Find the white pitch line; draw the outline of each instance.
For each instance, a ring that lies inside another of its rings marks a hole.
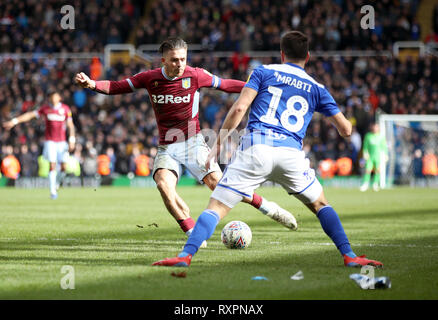
[[[112,243],[114,242],[130,244],[130,243],[149,244],[167,244],[169,245],[178,244],[185,241],[183,239],[179,240],[151,240],[153,239],[137,240],[134,239],[130,240],[113,238],[91,239],[65,238],[37,238],[27,240],[28,242],[39,241],[86,241],[90,242],[103,243]],[[373,243],[351,243],[352,246],[357,247],[386,247],[409,248],[438,248],[438,245],[427,245],[405,244],[389,244],[381,243],[383,244]],[[304,242],[303,245],[320,246],[334,246],[333,242]],[[24,240],[20,238],[0,238],[0,242],[4,242],[22,240]],[[266,241],[265,244],[282,244],[278,241],[271,242]]]
[[[178,240],[138,240],[134,239],[130,240],[113,238],[88,239],[80,238],[82,239],[74,238],[48,238],[42,237],[44,238],[27,239],[26,241],[30,242],[37,241],[75,241],[96,242],[111,243],[115,242],[122,243],[140,243],[163,244],[173,244],[185,241],[184,239]],[[0,242],[15,241],[22,240],[24,239],[18,238],[0,238]]]
[[[426,245],[406,244],[407,245],[399,244],[373,244],[355,243],[351,243],[352,246],[363,247],[389,247],[410,248],[438,248],[438,245]],[[305,242],[304,245],[334,246],[334,244],[329,242],[325,243],[307,242]]]

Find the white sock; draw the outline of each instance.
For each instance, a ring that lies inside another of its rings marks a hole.
[[[57,194],[56,187],[56,178],[57,174],[56,170],[54,170],[49,172],[49,181],[50,193],[54,195],[55,194]]]
[[[188,236],[186,237],[189,237],[193,231],[193,228],[189,230],[184,233]]]
[[[262,213],[266,215],[272,208],[272,204],[264,198],[262,196],[262,201],[261,205],[259,209]]]

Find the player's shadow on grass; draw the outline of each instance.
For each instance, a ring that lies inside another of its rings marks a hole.
[[[438,217],[438,210],[430,209],[419,209],[414,212],[409,209],[405,210],[388,211],[373,213],[366,212],[346,214],[339,213],[341,222],[345,225],[347,235],[349,231],[347,224],[361,222],[365,225],[378,223],[382,225],[387,225],[390,227],[391,225],[403,223],[404,219],[408,220],[417,219],[421,219],[420,217],[428,216],[427,219],[430,219],[429,215]],[[296,233],[300,234],[305,233],[313,232],[317,229],[321,229],[321,233],[323,232],[318,219],[311,213],[308,214],[310,215],[297,218],[298,226],[298,231],[292,231],[280,225],[274,221],[267,222],[254,219],[254,220],[249,219],[245,221],[253,231],[256,230],[266,232],[271,232],[276,233],[280,232],[289,233],[292,238],[296,238]],[[423,230],[436,228],[438,229],[436,225],[428,224],[421,227]],[[406,222],[406,226],[410,225],[410,222]]]
[[[26,288],[12,289],[8,292],[0,290],[0,299],[183,299],[289,299],[286,293],[278,296],[275,286],[280,284],[284,281],[289,281],[291,286],[289,292],[293,293],[293,282],[289,278],[301,268],[306,268],[300,261],[314,261],[319,257],[321,261],[317,268],[321,272],[330,266],[338,273],[345,273],[343,267],[339,265],[339,257],[335,251],[322,248],[319,253],[293,254],[286,252],[263,259],[253,255],[242,256],[238,259],[225,262],[222,255],[210,256],[206,253],[200,253],[193,265],[189,269],[153,267],[151,263],[160,257],[142,259],[119,259],[113,262],[102,259],[78,259],[39,257],[23,257],[15,261],[22,263],[28,261],[40,263],[42,261],[61,266],[65,263],[69,264],[76,268],[75,290],[61,290],[58,279],[50,281],[51,288],[47,288],[47,282],[44,289]],[[111,267],[115,264],[126,268],[126,275],[100,276],[103,265]],[[89,275],[87,281],[82,280],[79,265],[85,264],[96,267],[96,276],[91,281]],[[270,279],[271,289],[267,292],[259,289],[261,285],[265,287],[267,283],[252,281],[251,277],[262,273]],[[185,270],[188,277],[182,278],[171,277],[171,272],[180,272]],[[133,269],[128,267],[142,265],[144,269]],[[282,279],[278,279],[278,274],[283,275]]]
[[[400,220],[404,218],[410,219],[415,218],[415,215],[438,216],[438,207],[435,209],[417,209],[413,210],[413,208],[392,210],[390,209],[385,209],[379,212],[368,212],[364,211],[362,212],[350,213],[346,210],[339,211],[338,213],[342,222],[361,220],[365,223],[368,221],[378,219],[381,221],[388,220],[394,221],[394,219]],[[258,217],[247,214],[243,219],[241,215],[237,215],[236,219],[230,215],[228,216],[226,221],[237,220],[241,219],[247,223],[251,228],[260,227],[268,228],[271,230],[283,231],[288,232],[289,230],[281,226],[276,222],[268,218],[267,221],[258,219]],[[317,224],[319,224],[318,217],[307,209],[298,208],[291,209],[286,206],[284,207],[294,213],[298,223],[298,232],[304,232],[306,231],[303,225],[307,226]]]
[[[365,222],[371,219],[392,219],[396,218],[399,219],[408,218],[410,219],[415,218],[415,215],[433,215],[438,216],[438,207],[435,209],[417,209],[413,210],[410,208],[405,210],[401,209],[393,210],[395,211],[389,210],[385,210],[381,212],[365,212],[350,214],[343,214],[340,212],[341,221],[353,220],[357,220],[361,219]]]
[[[395,289],[383,291],[372,291],[360,290],[348,276],[352,273],[357,273],[361,270],[345,268],[339,255],[335,248],[317,245],[310,248],[311,252],[303,251],[303,244],[296,251],[293,244],[283,252],[269,251],[269,245],[263,250],[234,251],[225,249],[219,251],[217,246],[212,250],[208,248],[198,253],[189,269],[152,267],[151,262],[164,257],[161,252],[152,252],[153,246],[138,249],[145,249],[145,257],[131,256],[128,253],[136,253],[137,249],[132,252],[127,252],[127,257],[93,258],[93,251],[87,252],[87,257],[68,257],[68,251],[64,257],[54,257],[50,255],[51,245],[47,245],[48,253],[40,256],[5,256],[3,250],[0,256],[0,264],[15,263],[17,267],[32,264],[36,266],[47,265],[60,267],[67,264],[77,267],[75,290],[62,290],[59,284],[60,274],[48,276],[48,281],[38,289],[34,287],[18,286],[7,290],[0,289],[0,299],[189,299],[377,299],[427,299],[433,291],[438,299],[432,281],[429,288],[424,282],[425,275],[432,279],[438,275],[435,267],[438,262],[438,236],[419,237],[393,241],[399,246],[366,246],[354,248],[356,252],[382,261],[385,265],[384,269],[376,271],[376,275],[389,275],[393,280]],[[418,285],[407,290],[403,282],[415,275],[423,279],[421,286],[427,286],[424,290]],[[423,262],[421,266],[415,263],[406,263],[406,256],[412,255],[427,257],[427,263]],[[305,279],[301,281],[294,281],[289,278],[299,270],[303,271]],[[88,267],[88,273],[95,273],[95,277],[88,276],[86,281],[81,278],[81,269]],[[122,267],[123,276],[120,272],[108,276],[108,267]],[[176,272],[187,271],[187,278],[176,278],[171,276],[171,271]],[[252,281],[250,278],[257,275],[266,276],[270,281]],[[117,248],[116,255],[123,251]],[[418,249],[424,249],[420,255]]]

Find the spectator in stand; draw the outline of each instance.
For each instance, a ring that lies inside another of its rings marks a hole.
[[[395,2],[384,1],[373,4],[377,13],[376,28],[371,32],[361,29],[358,23],[362,17],[360,10],[363,4],[359,1],[349,0],[340,2],[336,1],[290,1],[286,3],[279,1],[262,0],[242,1],[231,3],[223,1],[196,2],[191,0],[179,1],[162,0],[153,3],[147,21],[137,33],[136,44],[157,43],[161,41],[160,36],[163,30],[172,30],[177,34],[184,35],[188,42],[203,44],[206,50],[235,51],[240,48],[244,51],[250,50],[275,50],[279,42],[280,32],[292,29],[301,29],[312,38],[311,49],[326,50],[364,49],[371,47],[375,50],[387,50],[395,41],[408,40],[415,40],[419,32],[415,17],[417,7],[415,2]]]
[[[22,144],[20,148],[20,154],[18,155],[18,159],[22,168],[21,175],[23,177],[30,177],[37,176],[38,166],[37,167],[37,162],[33,155],[29,152],[29,148],[26,144]]]
[[[94,176],[97,172],[97,166],[98,168],[97,159],[97,152],[90,141],[86,142],[86,147],[83,151],[84,156],[83,157],[82,169],[85,176]]]
[[[436,155],[435,156],[434,151],[432,148],[428,148],[425,153],[422,159],[423,164],[422,168],[422,172],[425,177],[426,177],[426,181],[428,186],[431,186],[433,181],[438,175],[438,159]]]
[[[134,29],[139,13],[143,11],[144,3],[140,1],[119,0],[113,1],[83,0],[75,0],[72,4],[75,10],[75,24],[76,28],[67,32],[61,28],[60,21],[62,17],[60,10],[64,4],[60,2],[45,0],[40,1],[24,0],[19,2],[9,1],[1,1],[0,6],[0,22],[0,44],[0,52],[59,52],[63,51],[72,52],[103,52],[104,46],[112,41],[123,43],[127,41],[130,30]]]
[[[7,145],[2,152],[5,156],[2,158],[1,163],[1,171],[5,177],[12,179],[16,179],[20,176],[21,167],[20,163],[16,156],[14,154],[14,149],[11,145]]]
[[[78,128],[78,133],[81,144],[90,139],[99,153],[104,153],[107,147],[113,147],[115,154],[123,156],[117,167],[128,169],[127,165],[121,165],[125,160],[127,150],[120,146],[128,144],[134,135],[142,139],[141,143],[146,147],[156,146],[156,128],[150,103],[143,100],[141,95],[135,94],[125,98],[107,97],[101,100],[95,95],[87,95],[85,105],[79,110],[75,104],[72,89],[63,85],[63,80],[73,76],[69,66],[78,61],[67,60],[62,64],[49,64],[43,60],[5,60],[0,63],[0,108],[1,120],[8,119],[11,115],[21,113],[23,109],[30,110],[39,107],[46,89],[59,86],[65,94],[65,102],[72,105],[73,119]],[[364,85],[376,83],[373,88],[378,98],[378,108],[386,112],[417,114],[423,113],[438,114],[438,87],[433,83],[438,83],[438,59],[427,57],[402,63],[397,60],[373,57],[367,59],[368,71],[359,77],[365,78]],[[348,89],[353,84],[348,80],[350,75],[356,73],[355,58],[338,61],[327,59],[310,60],[309,66],[316,78],[323,78],[324,70],[334,70],[333,80],[329,83],[334,89],[334,94],[340,106],[346,106],[346,116],[355,124],[362,139],[369,121],[373,117],[374,109],[366,104],[366,89],[361,97],[361,91],[339,90],[344,87]],[[220,125],[229,102],[220,95],[212,95],[204,102],[201,94],[201,126],[208,121],[210,128],[217,129]],[[1,143],[7,143],[19,146],[23,143],[21,137],[27,137],[27,144],[35,143],[39,146],[39,141],[35,137],[42,134],[42,126],[25,124],[13,133],[0,132]],[[309,128],[309,139],[315,139],[315,149],[322,142],[322,149],[326,143],[326,125],[316,120]],[[199,62],[213,70],[231,70],[231,65],[222,69],[223,60],[206,59],[201,54]],[[110,71],[122,78],[125,72],[131,74],[141,70],[141,66],[134,62],[118,70],[118,66]],[[211,107],[208,99],[217,101],[217,107]],[[103,103],[108,107],[101,110],[97,107]],[[88,61],[83,61],[84,65],[89,65]],[[379,78],[385,81],[374,81]],[[29,100],[34,104],[26,104]]]

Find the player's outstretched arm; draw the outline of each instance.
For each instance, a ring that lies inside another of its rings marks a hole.
[[[125,79],[120,81],[113,81],[105,80],[97,81],[90,79],[85,73],[81,72],[75,75],[75,82],[84,88],[92,90],[104,94],[111,95],[127,93],[130,93],[134,91],[131,84],[127,81],[131,81],[129,79]]]
[[[7,130],[9,130],[13,128],[17,124],[29,121],[37,116],[36,112],[34,111],[29,111],[17,117],[3,123],[3,127]]]
[[[338,112],[338,113],[330,117],[328,117],[329,121],[336,127],[338,132],[341,136],[345,138],[351,136],[352,130],[352,126],[351,122],[347,119],[345,117],[342,112]]]
[[[245,84],[245,82],[239,80],[229,79],[221,79],[220,84],[218,87],[219,90],[229,93],[237,93],[241,92]]]
[[[257,95],[257,91],[251,88],[244,87],[239,97],[233,105],[229,111],[225,119],[221,128],[217,139],[207,159],[206,164],[207,169],[209,168],[213,158],[215,161],[220,152],[222,142],[226,140],[231,133],[235,130],[242,120],[247,110]]]
[[[204,69],[196,68],[198,76],[198,82],[200,87],[214,88],[228,93],[240,93],[245,85],[245,82],[239,80],[231,79],[224,79],[212,74]]]
[[[243,118],[247,110],[257,95],[257,91],[251,88],[243,88],[243,89],[239,97],[235,102],[229,111],[227,115],[221,128],[221,131],[227,132],[227,136],[224,138],[227,138],[230,133],[239,125]]]
[[[96,83],[95,81],[90,79],[85,73],[81,72],[75,75],[75,82],[84,88],[94,90],[96,87]]]

